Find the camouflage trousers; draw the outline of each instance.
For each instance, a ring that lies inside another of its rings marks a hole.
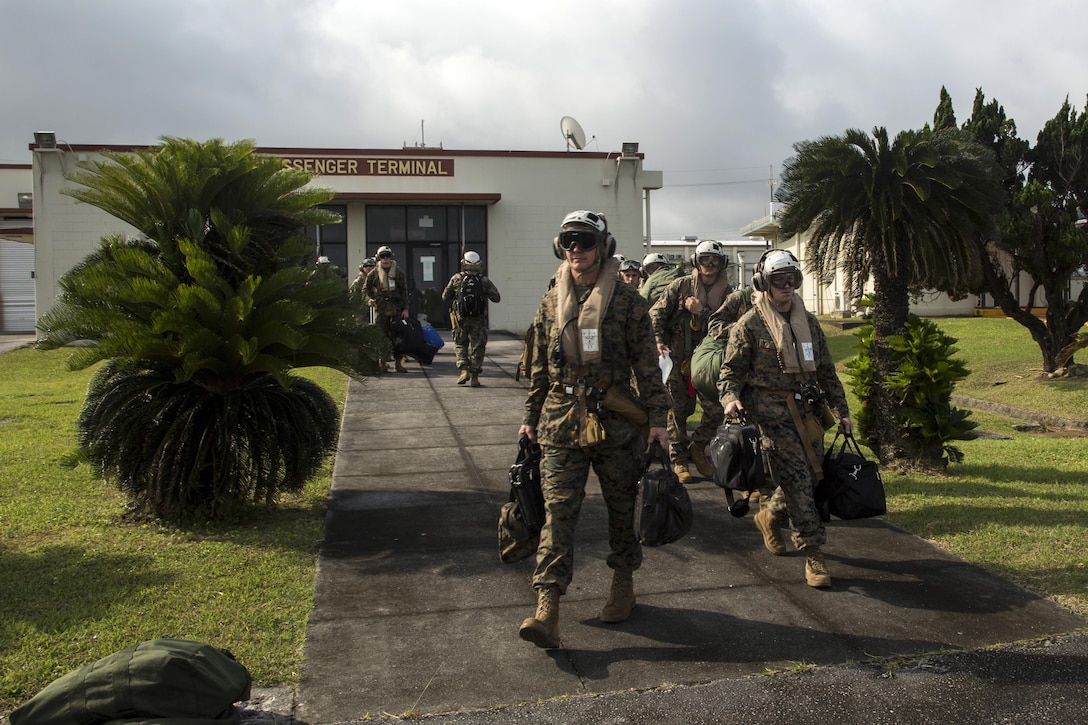
[[[452,330],[452,338],[455,348],[455,359],[458,368],[476,374],[481,373],[488,336],[487,320],[486,316],[459,318],[457,326]]]
[[[821,546],[826,543],[826,529],[818,514],[813,494],[816,483],[816,475],[810,464],[799,434],[788,411],[782,410],[779,414],[759,418],[758,422],[762,434],[763,452],[766,468],[775,487],[761,490],[761,497],[770,497],[769,507],[773,516],[782,522],[788,519],[792,526],[792,541],[799,550],[809,546]],[[822,443],[815,452],[822,459]]]
[[[393,339],[392,328],[393,323],[400,319],[400,314],[390,315],[380,312],[376,313],[376,322],[378,327],[382,331],[389,343],[388,349],[382,357],[381,362],[387,362],[391,361],[393,357],[392,352]]]
[[[706,398],[697,392],[692,395],[688,376],[681,371],[680,361],[674,360],[674,365],[667,381],[667,387],[672,400],[672,406],[667,419],[667,429],[670,445],[670,459],[674,464],[691,462],[690,446],[692,441],[703,447],[715,437],[718,428],[724,420],[724,410],[718,398]],[[699,424],[689,440],[687,425],[688,418],[695,412],[697,399],[702,411],[702,415]]]
[[[644,469],[643,442],[637,435],[626,442],[610,443],[609,439],[589,449],[565,448],[544,445],[541,467],[542,486],[546,515],[537,553],[537,562],[532,585],[537,589],[554,586],[564,594],[573,577],[575,529],[584,498],[590,464],[597,475],[608,514],[609,554],[606,561],[610,569],[626,572],[637,570],[642,563],[642,550],[634,526],[637,484]]]

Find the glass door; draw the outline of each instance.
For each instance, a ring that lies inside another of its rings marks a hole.
[[[407,272],[410,280],[409,288],[410,314],[438,329],[449,328],[448,307],[441,301],[441,295],[452,273],[448,268],[444,243],[435,245],[410,245],[409,251],[411,267]]]

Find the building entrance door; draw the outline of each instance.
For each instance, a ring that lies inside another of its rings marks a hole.
[[[437,329],[449,328],[448,305],[441,300],[441,295],[453,272],[448,268],[449,251],[447,247],[451,247],[456,255],[457,243],[449,243],[422,245],[409,245],[410,269],[406,271],[410,280],[410,315],[429,323]]]

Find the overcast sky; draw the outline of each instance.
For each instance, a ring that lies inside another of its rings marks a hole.
[[[559,119],[575,117],[587,135],[587,151],[618,151],[623,141],[639,141],[646,168],[664,171],[665,189],[652,193],[652,236],[659,240],[689,235],[722,240],[740,239],[739,229],[768,213],[771,184],[797,141],[883,125],[891,134],[931,122],[942,85],[951,93],[958,122],[968,119],[977,87],[1001,104],[1030,142],[1067,97],[1080,114],[1088,91],[1088,3],[1078,0],[503,0],[0,0],[0,163],[29,163],[33,130],[51,130],[71,144],[150,144],[164,134],[192,138],[252,139],[264,147],[396,148],[422,143],[454,150],[565,150]]]

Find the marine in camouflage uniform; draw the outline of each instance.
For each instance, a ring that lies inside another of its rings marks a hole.
[[[462,372],[457,382],[462,385],[469,381],[473,387],[479,386],[478,377],[481,372],[488,339],[488,325],[486,312],[478,316],[467,317],[460,314],[455,306],[451,309],[452,335],[455,348],[455,358],[457,366]],[[453,275],[441,295],[442,300],[448,302],[456,300],[465,274],[473,272],[469,269]],[[488,277],[481,275],[483,291],[490,302],[499,303],[501,298],[496,286]]]
[[[383,255],[384,247],[378,254],[379,265],[367,275],[364,286],[367,297],[375,309],[377,324],[393,346],[392,324],[396,321],[407,317],[409,303],[406,276],[396,265],[395,261],[385,268],[390,282],[387,286],[382,284],[382,275],[384,263],[393,259],[391,251],[387,257]],[[399,357],[395,360],[397,372],[406,372]],[[383,367],[387,364],[383,359]]]
[[[637,484],[645,467],[647,438],[630,422],[596,403],[613,386],[638,404],[648,414],[649,438],[663,445],[666,438],[665,425],[669,402],[660,376],[646,302],[636,289],[615,280],[618,264],[607,258],[599,267],[595,284],[601,285],[606,276],[613,278],[614,290],[599,323],[599,362],[575,366],[559,351],[558,302],[562,282],[549,287],[532,322],[530,382],[520,434],[529,435],[542,445],[541,479],[546,511],[532,582],[540,597],[536,617],[523,621],[521,636],[544,648],[558,646],[558,595],[565,593],[573,577],[575,530],[591,465],[599,480],[609,519],[609,554],[606,562],[614,572],[612,593],[601,614],[602,621],[615,622],[625,620],[634,604],[631,573],[642,565],[642,551],[634,525]],[[579,381],[585,384],[588,409],[596,412],[606,434],[603,441],[583,448],[579,441],[582,423],[577,392]],[[581,310],[594,286],[575,286],[573,290]],[[565,263],[557,274],[572,275]],[[590,253],[576,248],[565,256]],[[574,326],[578,336],[577,316],[566,327]],[[637,381],[637,393],[631,384],[632,378]]]
[[[375,324],[373,308],[370,306],[370,302],[366,292],[365,285],[368,274],[376,267],[376,259],[368,257],[359,266],[357,275],[349,285],[349,300],[354,307],[362,314],[364,310],[368,311],[370,324]]]
[[[713,439],[725,416],[717,397],[708,397],[696,388],[693,394],[690,384],[690,364],[695,349],[707,334],[710,314],[719,308],[732,289],[725,281],[724,256],[718,268],[717,278],[711,289],[697,282],[701,272],[698,267],[690,274],[673,281],[649,311],[657,345],[667,345],[673,364],[667,383],[672,402],[668,423],[670,458],[682,483],[693,482],[688,466],[694,462],[704,477],[712,475],[712,468],[704,453],[705,446]],[[688,420],[696,408],[697,399],[702,412],[699,424],[689,439]],[[690,297],[698,298],[703,307],[696,315],[688,311],[685,302]]]
[[[733,324],[739,320],[741,316],[751,308],[753,290],[749,285],[740,289],[735,290],[729,294],[719,308],[712,312],[708,321],[708,336],[721,340],[727,340],[729,331]]]
[[[804,310],[812,345],[811,352],[816,370],[794,373],[783,372],[782,357],[799,354],[791,347],[780,352],[764,318],[768,307],[761,308],[757,297],[756,306],[745,314],[732,326],[720,377],[721,403],[727,415],[733,413],[739,403],[747,421],[759,426],[766,472],[770,475],[771,485],[760,492],[761,504],[755,523],[764,535],[765,544],[774,554],[785,554],[785,549],[777,539],[777,530],[788,517],[793,527],[792,540],[796,547],[806,552],[806,577],[812,586],[825,587],[831,584],[819,549],[826,541],[825,527],[818,514],[813,494],[818,477],[809,456],[821,461],[823,429],[820,419],[825,404],[833,410],[845,431],[851,427],[848,404],[823,332],[816,317]],[[791,287],[783,291],[792,296],[792,305],[802,305]],[[793,407],[801,418],[800,431],[788,400],[793,398]],[[811,445],[809,454],[802,439],[802,429]]]

